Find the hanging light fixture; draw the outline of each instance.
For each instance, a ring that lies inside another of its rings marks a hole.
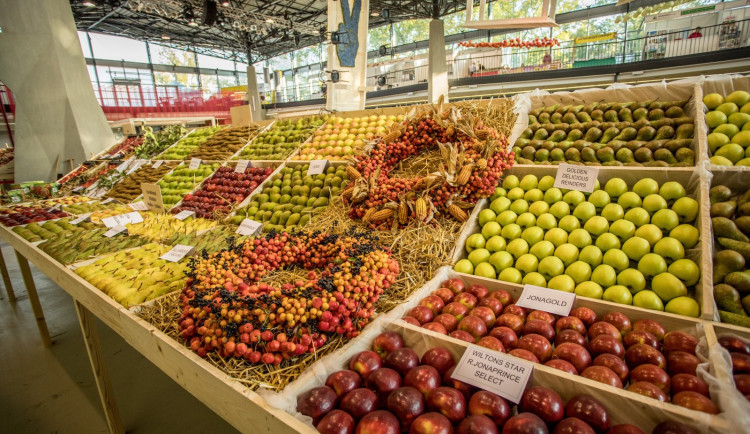
[[[192,27],[198,27],[198,23],[196,20],[194,12],[190,8],[186,8],[184,12],[185,19],[188,21],[188,25]]]

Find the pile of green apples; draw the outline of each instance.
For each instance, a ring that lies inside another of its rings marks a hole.
[[[738,89],[725,97],[717,93],[711,93],[704,96],[703,101],[709,111],[705,116],[710,133],[707,137],[711,163],[716,165],[729,166],[750,166],[750,93]]]
[[[219,167],[219,163],[207,164],[202,164],[198,169],[190,169],[188,165],[183,163],[172,172],[168,174],[157,183],[161,188],[163,202],[166,208],[169,209],[176,204],[181,201],[186,194],[192,191],[205,179],[213,174]]]
[[[478,220],[481,230],[467,238],[465,248],[468,256],[454,265],[456,271],[518,284],[529,284],[574,293],[578,295],[695,317],[700,315],[700,305],[687,294],[700,278],[700,269],[694,261],[688,258],[690,249],[697,248],[700,234],[695,224],[699,209],[698,202],[687,195],[685,188],[678,182],[671,181],[661,184],[650,178],[641,179],[630,187],[622,178],[611,178],[601,189],[598,182],[592,194],[555,188],[553,176],[524,175],[522,179],[510,174],[491,198],[490,206],[479,213]]]
[[[266,131],[258,135],[248,146],[243,149],[239,158],[253,160],[281,160],[285,159],[306,140],[328,119],[328,115],[324,116],[311,116],[294,120],[282,120],[278,121]]]
[[[196,130],[186,137],[177,142],[177,143],[155,158],[155,160],[182,160],[194,151],[209,139],[221,127],[215,126],[217,127],[207,127]]]

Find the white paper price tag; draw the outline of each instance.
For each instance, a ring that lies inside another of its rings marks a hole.
[[[174,246],[171,250],[159,258],[172,262],[178,262],[186,256],[190,254],[194,249],[194,247],[185,245],[181,245],[177,244],[179,245]]]
[[[85,189],[81,186],[77,187],[76,187],[72,189],[72,192],[77,193],[82,191]]]
[[[126,227],[122,225],[118,225],[113,227],[108,231],[104,233],[104,237],[110,238],[116,235],[125,231],[127,231]]]
[[[201,163],[201,159],[197,158],[192,158],[190,161],[189,165],[189,169],[193,170],[199,168]]]
[[[184,210],[179,213],[173,216],[177,219],[180,220],[184,220],[194,215],[196,213],[193,211],[188,210]]]
[[[519,402],[533,371],[533,363],[526,360],[483,347],[470,344],[453,371],[451,378],[467,383],[496,394],[515,403]]]
[[[70,224],[76,225],[81,223],[85,221],[89,221],[90,220],[90,216],[94,213],[87,213],[82,215],[81,215],[77,218],[69,222],[72,223]]]
[[[128,222],[129,223],[133,224],[143,222],[143,219],[141,215],[138,211],[135,211],[130,213],[122,215],[126,218],[127,218]]]
[[[120,164],[116,169],[118,172],[122,172],[127,169],[127,168],[129,164],[128,162],[124,162]]]
[[[516,303],[518,306],[534,310],[540,310],[554,314],[563,316],[567,316],[572,308],[577,294],[526,284],[522,293]]]
[[[236,233],[242,235],[246,236],[257,235],[261,231],[263,224],[249,219],[244,219],[236,231]]]
[[[127,224],[138,223],[142,222],[143,219],[139,212],[135,211],[130,213],[109,217],[102,219],[102,222],[106,227],[111,228],[115,227],[119,225],[123,226]]]
[[[109,199],[106,199],[102,201],[101,200],[101,204],[107,204],[112,202],[116,199],[112,198],[107,198]]]
[[[324,173],[330,164],[329,160],[312,160],[309,165],[307,176],[313,176]]]
[[[160,167],[164,162],[163,160],[158,160],[153,164],[152,168],[154,168],[155,169]]]
[[[248,160],[239,160],[236,166],[234,171],[237,173],[244,173],[247,168],[247,167],[251,167],[250,165],[250,161]]]
[[[557,188],[580,191],[589,193],[593,192],[598,174],[599,168],[594,166],[582,166],[566,164],[559,164],[554,184],[553,186]]]
[[[104,218],[100,221],[108,228],[113,228],[117,226],[121,226],[127,223],[118,215],[119,216],[113,216]]]
[[[146,203],[142,201],[138,202],[129,204],[129,207],[134,210],[139,211],[146,211],[150,208],[146,205]]]

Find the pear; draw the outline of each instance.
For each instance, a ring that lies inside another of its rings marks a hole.
[[[750,328],[750,317],[737,314],[723,310],[719,310],[719,314],[721,322],[737,325],[743,327]]]
[[[741,298],[739,292],[732,286],[725,284],[719,284],[714,287],[714,297],[718,308],[727,311],[737,314],[746,315],[740,300]]]
[[[729,273],[725,278],[723,282],[733,287],[743,296],[750,294],[750,271],[736,271],[731,273]]]
[[[718,185],[713,187],[709,191],[709,195],[711,204],[728,201],[731,197],[732,193],[729,187],[722,185]],[[737,203],[740,205],[743,203],[741,201]]]
[[[737,203],[734,201],[728,201],[724,202],[720,202],[712,204],[710,208],[710,217],[723,217],[728,219],[733,216],[737,206]]]
[[[743,233],[739,229],[733,221],[725,217],[712,217],[712,225],[715,237],[722,237],[744,242],[750,242],[750,239]]]

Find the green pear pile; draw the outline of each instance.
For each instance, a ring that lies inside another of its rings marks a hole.
[[[695,165],[695,154],[691,147],[694,131],[694,120],[686,114],[686,101],[601,102],[574,106],[560,104],[533,109],[529,115],[529,125],[513,146],[517,163],[526,164],[558,164],[562,163],[613,166],[645,166],[649,167],[690,166]]]
[[[196,130],[186,137],[177,142],[175,145],[169,148],[162,154],[155,158],[157,160],[182,160],[199,148],[201,144],[205,143],[221,127],[215,126],[217,127],[207,127]]]
[[[750,93],[738,89],[725,97],[717,93],[712,93],[705,95],[703,101],[709,111],[705,116],[710,132],[707,139],[710,155],[710,162],[715,165],[730,166],[750,166]]]
[[[24,226],[16,226],[12,228],[14,232],[29,242],[34,242],[51,239],[63,232],[78,232],[92,229],[98,226],[90,222],[83,222],[77,225],[70,224],[70,221],[76,218],[65,218],[48,221],[41,224],[34,222]]]
[[[305,141],[327,120],[327,116],[311,116],[294,120],[280,120],[275,123],[266,131],[260,134],[246,147],[242,150],[241,155],[237,158],[251,160],[284,160]]]
[[[100,225],[91,230],[80,230],[76,225],[72,228],[61,231],[38,246],[43,251],[62,264],[69,264],[89,259],[98,256],[146,244],[148,241],[142,238],[120,234],[110,238],[103,236],[110,229]]]
[[[591,194],[554,188],[554,177],[527,175],[520,179],[514,174],[506,177],[491,199],[490,206],[479,213],[478,220],[481,230],[467,238],[465,249],[468,256],[454,265],[456,271],[514,283],[541,286],[594,298],[695,317],[700,315],[700,305],[688,294],[700,279],[700,269],[692,259],[701,234],[695,226],[699,208],[699,203],[688,195],[681,183],[672,181],[661,184],[650,178],[644,178],[629,186],[622,178],[611,178],[601,189],[598,184]]]

